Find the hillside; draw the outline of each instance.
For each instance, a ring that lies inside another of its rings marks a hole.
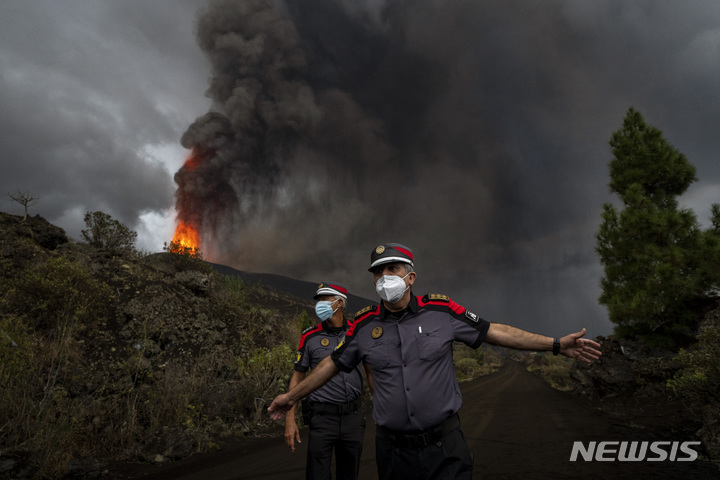
[[[221,264],[210,263],[213,269],[219,274],[238,277],[250,285],[261,285],[277,292],[282,292],[288,294],[304,301],[312,297],[317,289],[317,283],[298,280],[276,274],[252,273],[241,271]],[[349,293],[348,296],[348,313],[355,312],[366,306],[378,302]],[[309,308],[314,311],[314,301]],[[318,279],[318,282],[330,280],[328,279]]]
[[[69,240],[64,231],[36,215],[23,222],[21,217],[0,213],[0,405],[0,478],[55,478],[66,475],[77,477],[99,475],[109,462],[121,460],[162,462],[217,448],[222,439],[262,433],[268,420],[263,414],[265,403],[285,387],[292,369],[292,359],[300,329],[314,318],[312,296],[317,285],[274,275],[251,274],[172,253],[141,255],[134,251],[118,255]],[[352,303],[365,305],[366,300],[355,297]]]

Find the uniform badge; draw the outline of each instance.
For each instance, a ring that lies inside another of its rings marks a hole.
[[[473,321],[477,323],[478,321],[478,316],[468,310],[466,310],[466,317]]]
[[[375,249],[375,253],[379,255],[383,253],[385,250],[385,248],[382,244]]]
[[[318,286],[318,290],[323,288],[324,286],[323,282],[322,284],[321,282]]]
[[[327,338],[323,338],[320,342],[320,344],[324,347],[325,347],[329,345],[329,339]]]
[[[427,298],[432,301],[442,301],[449,302],[449,298],[447,295],[437,294],[429,294],[428,293]]]
[[[296,358],[295,363],[300,362],[302,355],[301,351],[298,351],[296,355]]]
[[[382,327],[378,326],[372,330],[372,338],[377,339],[381,337],[383,333],[383,331]]]

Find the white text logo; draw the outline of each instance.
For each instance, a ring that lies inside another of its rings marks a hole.
[[[698,441],[673,442],[669,441],[640,442],[636,441],[605,441],[601,442],[591,441],[586,446],[583,442],[575,441],[570,456],[570,461],[577,461],[579,455],[583,461],[591,461],[610,462],[615,461],[628,462],[651,461],[673,461],[684,462],[697,460],[698,455],[693,446],[702,443]]]

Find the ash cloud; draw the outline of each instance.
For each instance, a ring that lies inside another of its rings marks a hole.
[[[192,36],[194,14],[202,0],[159,0],[155,2],[87,2],[75,0],[29,2],[10,0],[0,3],[0,141],[2,147],[0,183],[0,208],[16,214],[19,206],[8,200],[6,193],[21,190],[30,191],[41,200],[31,211],[64,228],[71,237],[80,238],[84,212],[102,210],[134,229],[144,229],[146,216],[161,215],[172,210],[175,189],[171,171],[177,170],[178,162],[166,167],[160,149],[168,147],[183,155],[177,139],[193,118],[207,108],[207,101],[200,95],[206,75],[194,73],[206,67]],[[161,249],[163,238],[158,244],[138,243],[139,248]],[[154,229],[148,236],[163,237]]]
[[[703,62],[687,52],[701,41],[680,20],[670,39],[656,24],[679,13],[656,3],[590,2],[441,2],[426,0],[386,2],[291,2],[254,0],[245,2],[215,1],[198,14],[197,39],[212,67],[208,96],[213,102],[211,111],[195,120],[181,141],[202,158],[195,167],[186,166],[176,173],[178,217],[201,226],[205,251],[213,260],[246,270],[278,273],[313,281],[331,279],[345,283],[356,293],[375,299],[367,267],[370,250],[380,242],[397,241],[412,247],[417,256],[418,293],[433,291],[447,294],[486,318],[549,334],[563,334],[587,325],[593,334],[609,334],[610,326],[596,301],[601,270],[594,252],[594,236],[607,195],[607,139],[620,125],[626,109],[633,104],[661,129],[671,110],[649,101],[659,93],[679,103],[683,96],[671,93],[678,80],[659,75],[663,61]],[[691,75],[683,77],[686,87],[708,87]]]

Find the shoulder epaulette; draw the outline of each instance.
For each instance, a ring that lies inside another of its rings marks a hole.
[[[317,329],[318,325],[314,325],[307,328],[301,332],[301,336],[306,334],[307,333],[315,329]]]
[[[371,305],[362,309],[356,313],[354,318],[351,323],[349,328],[346,333],[346,338],[352,338],[358,328],[362,328],[362,325],[367,324],[367,319],[372,319],[371,315],[375,310],[379,311],[379,305]]]
[[[300,341],[298,349],[301,350],[303,347],[307,338],[313,333],[322,331],[322,324],[319,324],[309,327],[302,331],[300,337]]]
[[[449,302],[450,300],[448,296],[446,295],[440,294],[436,294],[432,293],[434,294],[427,294],[423,297],[423,301],[425,302],[432,301],[436,301]]]
[[[364,308],[355,313],[355,319],[357,319],[362,315],[366,313],[374,308],[371,304],[370,306],[367,306]]]

